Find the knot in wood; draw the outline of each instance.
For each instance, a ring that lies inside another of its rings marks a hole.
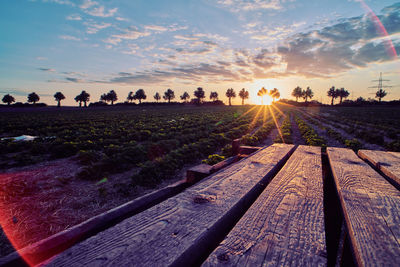
[[[217,256],[217,258],[218,260],[224,262],[230,261],[229,260],[229,256],[227,252],[225,252],[220,254]]]
[[[210,202],[214,200],[215,200],[215,196],[208,195],[204,195],[200,194],[201,195],[196,195],[193,200],[194,203],[201,204]]]

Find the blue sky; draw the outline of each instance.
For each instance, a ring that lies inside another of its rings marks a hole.
[[[269,89],[277,86],[283,97],[289,98],[291,90],[298,85],[312,88],[318,101],[328,102],[326,92],[330,86],[344,87],[352,93],[350,98],[374,96],[371,81],[378,78],[379,72],[383,72],[384,78],[391,80],[386,99],[400,99],[400,63],[387,46],[390,39],[396,52],[400,53],[400,2],[382,0],[378,1],[324,0],[200,0],[194,1],[118,0],[1,0],[0,5],[0,96],[9,93],[15,96],[17,101],[25,102],[27,94],[34,91],[41,95],[41,100],[54,105],[54,92],[62,91],[67,98],[64,103],[68,105],[76,105],[73,99],[82,89],[91,93],[91,101],[98,101],[101,94],[114,88],[122,102],[130,92],[143,87],[151,102],[156,91],[163,93],[167,88],[173,88],[177,97],[186,91],[190,94],[198,87],[203,87],[208,95],[212,91],[217,91],[223,101],[226,89],[232,87],[238,91],[243,87],[249,90],[253,101],[258,89],[263,86]],[[376,14],[386,29],[388,36],[383,36],[372,19],[370,9]],[[234,103],[240,103],[240,99],[235,99]]]

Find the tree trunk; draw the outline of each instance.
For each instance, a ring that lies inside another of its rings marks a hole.
[[[139,97],[139,104],[141,104],[141,99]]]
[[[340,97],[340,104],[342,104],[342,98],[344,97]]]
[[[244,98],[242,98],[242,105],[244,105]]]
[[[60,107],[60,100],[58,100],[58,104],[57,107]]]
[[[87,101],[84,101],[84,107],[87,107]]]
[[[112,99],[111,101],[111,105],[113,105],[114,101]]]
[[[333,106],[333,104],[334,98],[332,96],[331,102],[331,106]]]
[[[83,106],[82,105],[82,102],[80,100],[79,102],[79,107]]]
[[[231,106],[231,97],[229,97],[229,106]]]
[[[296,102],[298,102],[298,97],[296,97]]]

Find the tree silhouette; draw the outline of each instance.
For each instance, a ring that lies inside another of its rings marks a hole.
[[[36,101],[37,103],[40,99],[40,97],[34,92],[33,92],[29,94],[28,97],[28,102],[31,103],[36,104]]]
[[[231,98],[235,98],[236,96],[236,94],[233,88],[229,88],[228,90],[227,88],[226,95],[228,97],[229,101],[229,106],[231,106]]]
[[[263,106],[263,96],[268,95],[268,90],[263,87],[258,91],[257,96],[260,96],[261,98],[261,102]]]
[[[328,91],[327,94],[330,98],[331,96],[331,104],[333,107],[334,101],[334,99],[338,97],[338,89],[337,91],[333,85]]]
[[[15,98],[9,94],[6,95],[5,94],[2,100],[2,102],[7,103],[7,105],[9,105],[13,102],[15,102]]]
[[[155,92],[157,93],[153,96],[157,103],[158,103],[158,102],[161,98],[160,94],[157,92]]]
[[[130,103],[131,102],[134,100],[134,96],[132,91],[130,91],[127,97],[127,99]]]
[[[175,95],[173,90],[169,89],[166,89],[168,90],[164,92],[164,97],[163,95],[164,100],[168,100],[168,102],[169,104],[171,100],[175,98]]]
[[[107,95],[107,101],[110,101],[111,103],[111,105],[113,105],[115,100],[116,102],[118,99],[116,92],[114,90],[110,90],[109,94],[108,92]]]
[[[297,86],[297,87],[293,89],[292,94],[292,96],[296,98],[296,102],[298,102],[298,98],[302,97],[303,92],[301,87]]]
[[[308,102],[308,98],[312,99],[314,95],[314,94],[310,87],[307,87],[307,89],[303,91],[302,96],[305,100],[306,104]]]
[[[194,95],[198,100],[199,105],[205,97],[205,93],[202,87],[198,87],[197,90],[194,91]]]
[[[239,96],[242,100],[242,105],[244,105],[244,100],[249,98],[249,92],[244,89],[246,88],[242,88],[239,92]]]
[[[340,104],[342,104],[342,102],[343,98],[347,98],[350,94],[347,90],[344,89],[346,88],[341,88],[339,91],[339,95],[338,95],[340,99]]]
[[[269,94],[271,94],[269,95],[273,98],[273,102],[276,101],[274,100],[280,97],[280,93],[277,88],[275,88],[271,90]]]
[[[145,100],[147,97],[143,89],[138,89],[135,94],[134,97],[135,101],[136,99],[139,100],[139,104],[141,104],[141,100]]]
[[[60,104],[61,100],[65,99],[65,96],[60,92],[56,92],[54,96],[55,100],[56,101],[58,102],[57,107],[60,107]]]
[[[187,99],[190,99],[190,95],[185,91],[183,94],[184,95],[179,96],[181,97],[179,98],[185,102],[187,102]]]
[[[387,95],[386,91],[382,89],[380,89],[376,92],[376,96],[374,97],[378,98],[379,102],[381,102],[381,99]]]
[[[217,99],[218,101],[218,93],[216,92],[211,92],[210,95],[210,100],[216,101]]]
[[[84,89],[80,94],[75,97],[75,101],[78,102],[79,102],[79,107],[81,107],[82,102],[84,102],[84,106],[87,107],[87,103],[90,99],[90,94],[88,94]]]

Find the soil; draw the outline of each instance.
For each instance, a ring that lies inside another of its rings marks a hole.
[[[23,167],[10,169],[0,174],[0,223],[2,227],[0,234],[0,258],[14,251],[14,248],[19,249],[80,223],[90,218],[152,191],[174,183],[185,178],[186,170],[194,165],[184,166],[175,176],[162,182],[155,188],[147,188],[138,186],[134,188],[130,187],[130,178],[136,170],[134,169],[120,174],[110,175],[105,182],[80,180],[74,177],[81,166],[73,157]]]
[[[290,120],[291,120],[291,124],[292,134],[291,133],[293,144],[303,145],[307,145],[302,137],[297,124],[295,120],[294,119],[293,115],[291,115]]]

